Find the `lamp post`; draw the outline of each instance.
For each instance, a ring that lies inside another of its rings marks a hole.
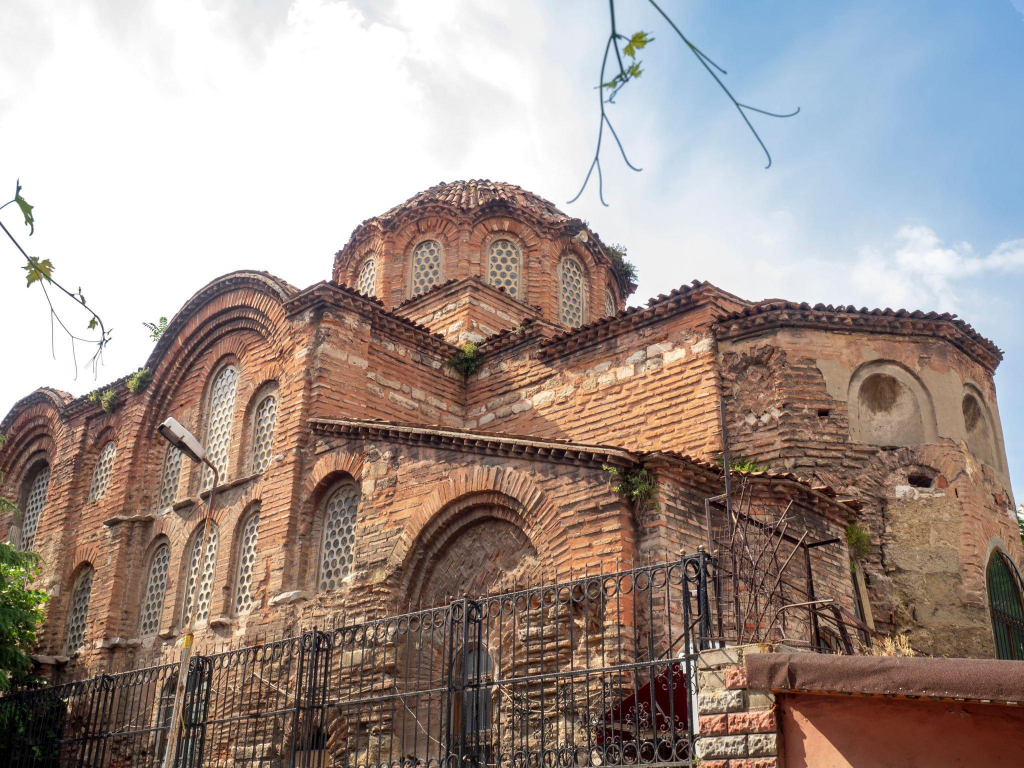
[[[203,540],[199,550],[200,556],[205,558],[210,530],[210,521],[219,480],[219,472],[216,466],[208,459],[206,451],[197,438],[173,418],[169,417],[158,428],[158,432],[174,447],[180,451],[193,462],[207,465],[213,472],[213,483],[203,523]],[[178,677],[172,713],[168,745],[162,762],[163,768],[171,768],[177,751],[181,734],[184,730],[184,720],[182,708],[193,641],[193,608],[189,612],[184,630]]]

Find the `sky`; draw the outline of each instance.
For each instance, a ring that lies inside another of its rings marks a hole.
[[[42,384],[81,395],[142,366],[154,345],[142,323],[173,315],[205,283],[237,268],[267,270],[301,288],[330,276],[333,256],[357,224],[438,182],[482,177],[520,184],[590,223],[606,242],[625,244],[641,275],[633,304],[699,278],[746,297],[957,312],[1006,352],[996,380],[1007,453],[1017,495],[1024,489],[1024,340],[1013,324],[1024,278],[1024,0],[789,3],[663,0],[661,4],[693,42],[730,73],[724,79],[741,102],[772,111],[802,110],[794,119],[751,117],[772,155],[772,168],[734,108],[646,0],[617,0],[620,32],[649,31],[655,39],[642,54],[644,74],[620,93],[608,113],[638,173],[628,170],[610,142],[603,149],[605,208],[593,182],[571,206],[593,156],[599,117],[596,86],[608,30],[607,5],[592,0],[137,0],[6,0],[0,42],[0,205],[20,177],[24,195],[36,208],[36,232],[31,238],[12,205],[0,217],[33,256],[52,260],[57,278],[82,291],[114,332],[97,375],[73,363],[69,345],[58,335],[52,350],[49,314],[38,286],[26,289],[20,254],[0,240],[0,313],[6,366],[0,381],[0,413]],[[72,305],[57,305],[71,324],[88,322]]]

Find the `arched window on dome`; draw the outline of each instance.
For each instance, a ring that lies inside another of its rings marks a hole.
[[[415,296],[423,293],[442,282],[443,267],[442,269],[443,250],[440,243],[435,240],[425,240],[415,247],[412,254],[411,295]]]
[[[376,257],[369,257],[364,260],[359,270],[356,285],[356,290],[365,296],[372,297],[376,297]]]
[[[65,636],[64,655],[70,656],[78,651],[84,645],[86,638],[87,620],[94,575],[94,570],[92,566],[87,564],[82,568],[77,577],[71,592]]]
[[[166,543],[161,543],[154,551],[150,560],[140,612],[139,633],[141,637],[155,635],[160,628],[169,576],[170,560],[170,546]]]
[[[276,424],[278,401],[276,394],[269,394],[261,400],[257,406],[253,419],[253,444],[252,473],[261,473],[269,466],[273,458],[273,446]]]
[[[187,563],[186,584],[182,606],[182,624],[187,625],[190,619],[195,622],[205,622],[209,617],[215,572],[218,541],[218,527],[210,521],[209,536],[205,535],[205,526],[201,524],[193,535],[188,551],[189,555]]]
[[[237,391],[238,369],[233,365],[228,365],[218,373],[211,388],[208,412],[206,449],[208,459],[217,468],[221,483],[227,479],[235,404]],[[207,466],[201,488],[205,491],[212,487],[214,476],[213,470]]]
[[[996,659],[1024,660],[1024,587],[1020,574],[1005,553],[995,549],[990,558],[986,574],[988,596],[996,648]]]
[[[327,591],[339,588],[344,580],[352,571],[354,560],[355,526],[360,494],[354,482],[346,479],[327,495],[323,510],[323,530],[318,581],[318,590]]]
[[[617,313],[617,307],[614,295],[610,288],[606,288],[605,295],[605,316],[610,317],[614,317]]]
[[[180,479],[182,463],[182,453],[172,445],[167,446],[162,466],[159,504],[160,510],[172,505],[176,499]]]
[[[33,549],[38,525],[45,503],[50,476],[50,466],[44,463],[33,470],[28,476],[21,493],[22,500],[21,507],[23,511],[22,515],[20,533],[18,540],[14,542],[19,548],[27,551]]]
[[[488,284],[501,290],[517,300],[521,298],[521,274],[522,256],[520,248],[509,239],[498,239],[491,244],[489,248],[487,279]]]
[[[106,494],[112,474],[116,451],[116,444],[112,440],[103,446],[95,465],[89,495],[89,501],[96,501],[102,499]]]
[[[260,512],[258,506],[255,511],[249,514],[240,527],[240,534],[235,571],[234,600],[234,614],[238,616],[250,612],[254,604],[253,583],[258,546],[258,539],[260,520]]]
[[[571,256],[566,256],[561,259],[558,269],[559,303],[559,322],[571,328],[577,328],[583,325],[586,315],[586,281],[583,267],[577,259]]]

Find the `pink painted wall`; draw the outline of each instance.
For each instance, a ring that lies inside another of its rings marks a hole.
[[[783,743],[783,765],[787,768],[949,768],[960,766],[975,768],[1024,766],[1024,708],[1003,705],[804,694],[780,694],[778,698],[782,719]]]

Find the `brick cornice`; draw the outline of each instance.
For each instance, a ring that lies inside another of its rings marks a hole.
[[[869,333],[943,340],[952,344],[993,374],[1002,359],[1002,351],[992,342],[977,332],[974,328],[954,314],[919,311],[857,308],[850,306],[814,305],[777,300],[771,300],[747,307],[719,321],[715,327],[716,338],[723,340],[738,340],[785,328],[809,328],[842,333]]]

